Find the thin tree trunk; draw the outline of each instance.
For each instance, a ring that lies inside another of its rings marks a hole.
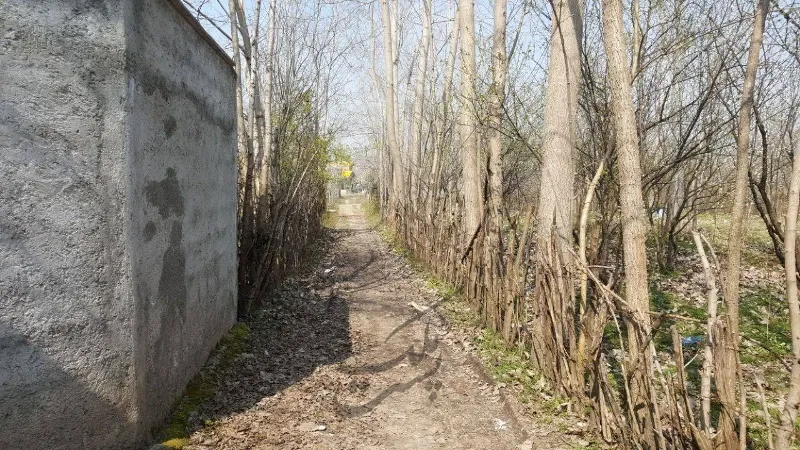
[[[381,131],[377,145],[378,151],[379,205],[381,218],[385,218],[386,210],[385,194],[386,188],[386,174],[384,160],[384,154],[386,151],[386,128],[387,122],[385,118],[385,112],[382,108],[380,120],[381,126]],[[381,84],[377,69],[377,35],[375,28],[374,13],[371,5],[370,11],[371,35],[375,38],[371,38],[371,74],[376,94],[380,96]]]
[[[493,79],[489,94],[488,117],[489,151],[488,177],[489,199],[488,244],[486,248],[487,282],[489,286],[499,285],[502,281],[503,272],[502,217],[503,174],[502,169],[502,137],[501,130],[507,71],[506,40],[507,0],[495,0],[492,60],[492,71]],[[494,308],[498,311],[496,319],[502,318],[502,334],[505,339],[511,340],[512,326],[515,319],[512,297],[502,298],[497,291],[489,295],[495,298]]]
[[[737,139],[737,155],[734,200],[731,216],[731,224],[728,242],[727,268],[724,283],[724,295],[727,306],[727,316],[723,325],[723,342],[716,342],[718,352],[732,352],[732,355],[726,355],[722,360],[735,361],[734,373],[717,370],[716,375],[718,384],[723,388],[718,390],[722,409],[718,426],[717,440],[730,448],[739,447],[739,439],[735,431],[734,419],[737,414],[736,378],[741,378],[738,359],[739,337],[739,305],[742,243],[744,239],[744,221],[748,182],[750,132],[751,112],[753,108],[754,90],[766,15],[769,5],[769,0],[757,0],[755,7],[755,21],[750,43],[744,82],[738,116]],[[740,429],[744,430],[746,415],[742,412],[740,416]]]
[[[652,355],[644,341],[650,330],[646,250],[645,246],[646,230],[638,138],[633,107],[633,100],[627,54],[622,23],[622,0],[603,0],[603,24],[613,119],[618,147],[618,163],[624,259],[626,299],[631,308],[633,317],[628,322],[628,347],[631,375],[631,402],[638,431],[648,448],[660,447],[662,443],[658,436],[660,428],[652,408],[653,400],[650,381]]]
[[[768,446],[768,450],[772,450],[775,448],[774,443],[773,437],[773,433],[771,421],[772,419],[770,414],[763,387],[762,381],[757,375],[755,382],[759,391],[760,400],[762,408],[765,424],[766,429]]]
[[[490,244],[497,246],[497,250],[502,251],[499,240],[502,227],[501,216],[503,182],[502,165],[502,136],[501,129],[507,70],[506,47],[506,20],[507,0],[495,0],[494,11],[493,50],[492,56],[493,68],[493,82],[490,89],[489,108],[489,170],[490,211],[493,227],[492,232],[493,238]]]
[[[794,433],[794,429],[800,404],[800,301],[798,297],[798,288],[796,266],[797,217],[800,200],[800,139],[794,152],[792,172],[787,209],[785,233],[785,260],[786,292],[789,309],[793,358],[789,392],[781,416],[781,423],[777,433],[777,448],[781,450],[789,449]]]
[[[238,0],[238,6],[237,11],[244,34],[244,38],[248,43],[245,47],[248,72],[248,113],[247,122],[248,130],[247,134],[253,157],[254,164],[253,173],[257,172],[256,171],[255,163],[261,149],[258,145],[260,143],[255,139],[259,133],[258,126],[259,116],[261,116],[260,90],[258,74],[260,69],[258,45],[259,41],[261,0],[256,0],[254,7],[254,24],[252,32],[248,32],[245,20],[244,7],[242,0]],[[259,194],[258,189],[254,186],[253,193],[256,198]]]
[[[744,83],[738,115],[737,138],[737,156],[734,201],[731,218],[727,267],[724,293],[728,304],[728,313],[732,321],[732,329],[738,331],[739,310],[738,312],[741,255],[744,226],[745,204],[747,195],[749,160],[750,130],[751,114],[753,106],[754,90],[760,53],[763,37],[763,32],[766,14],[769,4],[769,0],[757,0],[755,22],[751,38]]]
[[[395,134],[397,145],[398,156],[397,165],[397,170],[402,174],[404,170],[403,151],[405,147],[405,130],[401,109],[399,81],[399,48],[398,25],[398,4],[399,0],[390,0],[390,15],[391,47],[392,72],[394,91],[394,117],[396,130]],[[406,186],[405,180],[401,180],[399,183],[401,190],[399,191],[398,206],[404,210],[407,196],[405,192]]]
[[[712,334],[712,330],[717,318],[718,290],[716,280],[716,275],[710,264],[705,252],[703,242],[699,232],[693,230],[693,236],[694,242],[701,260],[708,289],[707,298],[707,335],[710,340]],[[703,420],[703,424],[705,431],[710,432],[712,425],[710,417],[711,407],[711,381],[713,369],[713,354],[711,345],[708,342],[704,349],[704,353],[701,378],[700,396],[701,400],[701,411]]]
[[[242,78],[242,69],[241,58],[239,48],[239,35],[236,16],[236,0],[229,0],[229,16],[231,24],[231,31],[232,51],[235,71],[237,77],[235,89],[236,101],[235,107],[237,131],[237,139],[239,159],[239,178],[240,190],[244,183],[246,172],[246,164],[242,164],[242,156],[246,155],[244,142],[245,136],[245,127],[243,105]],[[240,215],[242,213],[240,203]]]
[[[430,177],[432,185],[432,188],[429,193],[427,217],[432,221],[433,210],[434,206],[434,199],[438,199],[441,180],[441,165],[442,155],[445,145],[452,144],[452,138],[451,127],[449,123],[452,97],[452,89],[455,61],[459,45],[460,25],[460,15],[456,6],[454,17],[454,24],[449,36],[450,42],[450,46],[446,62],[442,92],[442,113],[436,128],[438,132],[438,141],[433,150],[434,151]]]
[[[588,265],[586,241],[586,236],[588,227],[589,215],[596,188],[605,169],[605,157],[601,161],[593,177],[588,186],[581,213],[579,220],[579,246],[578,255],[581,267],[580,284],[580,300],[577,314],[578,320],[581,325],[578,331],[576,362],[576,373],[583,374],[586,361],[588,357],[586,352],[587,330],[584,324],[584,315],[587,310],[588,288]]]
[[[641,66],[641,60],[643,56],[644,38],[646,36],[643,32],[641,25],[640,8],[640,0],[632,0],[631,5],[631,13],[633,33],[633,55],[631,66],[631,80],[635,79],[637,76]]]
[[[274,52],[276,35],[275,24],[275,0],[267,0],[268,4],[268,37],[265,70],[265,91],[263,94],[264,126],[264,144],[260,161],[261,169],[260,173],[262,189],[262,194],[265,198],[265,202],[269,195],[273,193],[273,188],[277,174],[277,163],[278,159],[273,144],[272,119],[272,106],[274,59]]]
[[[432,38],[432,0],[423,0],[423,13],[422,35],[419,47],[418,72],[415,84],[415,91],[411,135],[410,157],[411,163],[409,169],[411,173],[410,185],[411,201],[414,206],[413,210],[415,215],[417,214],[416,207],[419,203],[417,197],[419,192],[420,162],[422,154],[422,132],[427,70],[428,59]]]
[[[390,207],[391,222],[395,223],[400,212],[400,205],[402,201],[403,189],[403,171],[402,171],[400,150],[397,137],[397,130],[395,82],[394,46],[393,29],[392,24],[393,20],[390,16],[390,9],[389,0],[381,0],[382,13],[385,72],[386,131],[390,157],[391,176]]]

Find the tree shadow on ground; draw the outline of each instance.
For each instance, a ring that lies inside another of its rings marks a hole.
[[[358,230],[329,230],[329,244],[322,252],[325,265],[317,265],[317,270],[284,282],[246,322],[250,329],[250,336],[244,351],[224,373],[219,381],[215,398],[205,404],[191,422],[192,429],[200,428],[205,420],[217,420],[251,409],[265,398],[273,396],[313,374],[318,367],[343,362],[353,354],[349,323],[351,311],[347,299],[352,293],[377,287],[386,283],[390,277],[403,274],[386,274],[379,251],[363,248],[358,251],[334,249],[330,244],[363,232]],[[412,366],[418,367],[418,372],[407,380],[391,384],[363,404],[345,405],[335,399],[342,417],[356,417],[367,413],[393,394],[405,392],[413,386],[431,379],[439,370],[442,363],[441,358],[432,355],[438,348],[439,342],[426,325],[422,344],[416,347],[413,343],[398,350],[396,355],[387,350],[386,361],[355,367],[344,365],[338,371],[346,376],[369,375],[389,370],[405,361]],[[386,337],[386,341],[425,316],[422,312],[413,310],[412,314]],[[403,302],[395,307],[398,313],[408,314],[410,307]],[[431,398],[436,399],[438,387],[432,386]],[[386,304],[373,305],[385,309]]]
[[[253,312],[245,321],[250,329],[250,335],[243,352],[220,377],[214,399],[201,406],[201,410],[191,421],[191,428],[200,428],[205,420],[216,420],[250,409],[266,397],[272,396],[311,375],[318,367],[343,361],[352,354],[349,321],[350,311],[346,300],[329,287],[336,281],[322,272],[315,273],[308,268],[303,273],[284,282],[281,286],[270,293],[260,309]],[[332,230],[325,248],[330,247],[330,243],[340,232]],[[322,255],[329,250],[322,248]]]
[[[374,374],[390,370],[407,360],[412,367],[423,366],[427,361],[431,361],[424,365],[430,366],[425,371],[404,382],[394,383],[381,391],[370,400],[363,404],[354,406],[347,406],[337,402],[338,410],[343,411],[342,416],[349,418],[358,417],[368,413],[374,409],[390,396],[395,393],[404,393],[414,386],[434,376],[442,366],[442,356],[431,357],[439,346],[439,340],[430,336],[430,325],[426,322],[422,347],[418,352],[412,343],[407,349],[398,355],[377,364],[369,364],[358,367],[344,367],[339,370],[343,373],[351,375],[362,374]],[[441,386],[440,382],[431,387],[430,401],[435,400],[438,390]]]

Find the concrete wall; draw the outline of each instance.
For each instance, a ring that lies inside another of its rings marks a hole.
[[[0,19],[0,331],[0,448],[72,449],[135,448],[147,440],[189,378],[202,365],[214,343],[234,321],[236,292],[235,213],[236,180],[233,73],[229,65],[166,0],[2,0]]]
[[[128,45],[130,80],[129,154],[132,185],[130,199],[131,241],[137,244],[132,250],[134,289],[138,299],[136,333],[138,367],[144,367],[138,385],[146,387],[141,404],[146,416],[155,417],[167,409],[189,379],[202,365],[209,351],[235,320],[236,302],[236,232],[235,105],[233,72],[229,63],[220,57],[170,4],[163,0],[136,0],[131,12]]]

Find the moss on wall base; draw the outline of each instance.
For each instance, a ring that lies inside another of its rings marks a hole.
[[[202,370],[188,383],[176,405],[168,423],[158,434],[158,441],[162,441],[152,449],[180,449],[189,444],[190,416],[198,410],[202,404],[214,397],[220,376],[245,349],[250,333],[249,327],[243,323],[237,323],[219,341]]]

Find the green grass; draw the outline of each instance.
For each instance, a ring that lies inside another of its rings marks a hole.
[[[788,356],[791,352],[791,331],[788,319],[788,306],[782,296],[775,294],[764,288],[759,288],[750,293],[743,295],[740,302],[740,327],[743,335],[746,339],[742,346],[741,358],[744,363],[751,364],[758,364],[767,360],[773,361],[780,357]]]
[[[788,308],[781,294],[761,286],[749,292],[743,293],[740,303],[740,328],[744,337],[740,353],[742,363],[762,370],[768,385],[772,386],[773,391],[786,383],[786,371],[777,359],[788,356],[791,352],[790,329],[788,321]],[[662,291],[651,285],[651,310],[658,312],[668,312],[692,318],[700,322],[675,320],[671,318],[665,319],[656,331],[654,341],[658,350],[671,353],[672,346],[670,326],[675,325],[683,337],[705,335],[705,321],[708,313],[704,307],[697,307],[690,301],[678,295]],[[761,403],[750,399],[748,403],[748,437],[751,448],[767,448],[766,428]],[[696,391],[699,387],[701,361],[698,357],[685,368],[690,391]],[[769,401],[773,432],[779,421],[779,412],[774,401]],[[713,403],[712,417],[719,414],[719,404]],[[686,351],[685,358],[691,353],[699,351],[700,347]],[[781,388],[776,391],[779,397],[786,395]],[[607,334],[618,333],[614,330],[608,330]]]
[[[671,326],[675,326],[682,337],[705,335],[705,322],[708,314],[704,308],[696,307],[690,302],[677,295],[659,289],[655,284],[650,284],[650,310],[657,313],[666,313],[688,317],[693,320],[681,320],[670,317],[660,317],[656,315],[653,320],[653,324],[655,331],[654,342],[658,351],[671,352],[673,346],[671,332]]]
[[[212,399],[216,393],[216,388],[220,376],[244,350],[250,333],[249,327],[243,323],[238,323],[232,327],[216,346],[203,369],[189,382],[175,407],[168,423],[157,435],[162,447],[180,449],[189,444],[190,417],[199,410],[202,404]]]
[[[516,385],[519,389],[519,400],[524,403],[530,403],[537,398],[537,394],[541,391],[540,377],[533,368],[529,351],[518,346],[506,344],[500,335],[488,329],[484,329],[475,339],[479,356],[488,372],[495,381],[507,385]],[[548,412],[555,413],[562,402],[560,398],[554,397],[538,405]]]
[[[788,356],[791,351],[790,328],[788,320],[788,308],[781,295],[763,287],[744,294],[740,301],[740,327],[745,340],[741,354],[742,362],[749,364],[758,364],[766,360],[774,361],[779,357]],[[665,317],[656,330],[655,341],[657,349],[661,351],[670,351],[672,345],[670,327],[675,324],[682,337],[705,335],[706,307],[699,307],[678,295],[660,290],[651,284],[651,310],[655,312],[665,312],[685,316],[694,320],[678,320]],[[657,315],[653,326],[659,325]]]
[[[774,267],[779,264],[773,252],[773,245],[765,226],[758,214],[751,214],[746,223],[746,238],[743,245],[742,260],[744,264],[759,267]],[[703,214],[698,217],[698,225],[714,247],[720,257],[726,255],[730,226],[730,218],[728,214]]]

